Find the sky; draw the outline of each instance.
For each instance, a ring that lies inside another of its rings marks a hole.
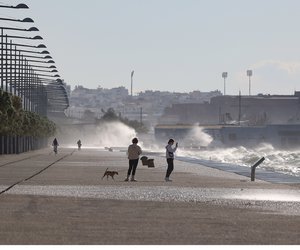
[[[25,3],[31,8],[27,10],[14,10],[0,8],[1,16],[19,19],[30,16],[41,31],[34,34],[42,36],[55,62],[61,76],[73,89],[75,85],[82,85],[88,88],[110,88],[124,86],[129,89],[131,73],[134,69],[134,93],[147,90],[155,90],[186,93],[196,90],[204,92],[218,90],[224,93],[224,82],[221,72],[228,72],[226,83],[226,94],[237,95],[240,90],[243,95],[249,94],[249,79],[246,73],[249,69],[253,70],[251,81],[251,94],[291,94],[300,89],[300,34],[299,30],[300,16],[300,0],[126,0],[20,0],[0,0],[1,4],[15,5],[21,2]],[[14,27],[29,26],[10,21],[9,25]]]

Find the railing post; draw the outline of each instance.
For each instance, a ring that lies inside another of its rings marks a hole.
[[[256,167],[257,167],[266,159],[263,157],[251,167],[251,181],[255,181],[255,173]]]

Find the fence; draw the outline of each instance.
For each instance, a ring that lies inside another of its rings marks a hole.
[[[31,136],[0,136],[0,155],[7,154],[18,154],[26,152],[33,150],[36,150],[41,149],[47,147],[48,142],[48,138],[38,138]]]

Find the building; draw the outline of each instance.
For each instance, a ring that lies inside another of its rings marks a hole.
[[[300,123],[300,93],[295,91],[295,94],[290,96],[278,95],[239,96],[216,96],[211,98],[210,102],[202,103],[186,103],[174,104],[170,107],[165,109],[165,112],[159,120],[159,124],[194,124],[196,123],[204,125],[219,124],[239,124],[250,125],[283,124],[296,124]]]

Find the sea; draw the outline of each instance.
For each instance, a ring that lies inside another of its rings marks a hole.
[[[289,175],[300,177],[300,149],[290,150],[275,149],[272,145],[268,144],[261,144],[254,148],[247,148],[242,146],[238,147],[224,148],[202,149],[190,149],[186,148],[178,149],[177,156],[184,157],[192,158],[192,159],[216,162],[242,166],[251,168],[257,161],[263,157],[266,159],[259,167],[260,168],[266,170]]]
[[[184,143],[179,140],[179,147],[176,153],[177,157],[184,159],[184,157],[201,161],[208,161],[218,163],[223,163],[236,166],[243,166],[251,168],[257,161],[263,157],[265,157],[265,161],[258,167],[262,169],[279,173],[300,177],[300,149],[288,150],[278,149],[269,144],[263,143],[251,148],[241,146],[237,147],[226,147],[216,144],[212,146],[212,139],[209,135],[205,133],[199,128],[195,128],[186,139],[197,143],[200,147],[184,147]],[[126,149],[131,142],[132,138],[137,137],[140,139],[139,144],[145,151],[163,156],[165,155],[165,149],[166,141],[158,142],[155,138],[154,134],[145,136],[139,136],[134,130],[119,122],[115,122],[104,126],[99,126],[92,134],[90,141],[83,141],[83,145],[85,146],[89,143],[104,147],[113,147]]]

